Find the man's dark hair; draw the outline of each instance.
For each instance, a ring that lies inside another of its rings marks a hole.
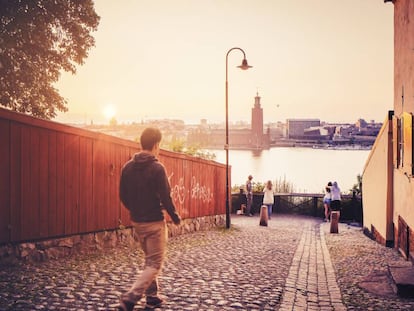
[[[151,151],[155,144],[160,142],[162,137],[162,135],[159,129],[149,127],[151,128],[146,128],[142,133],[140,139],[141,146],[143,150]]]

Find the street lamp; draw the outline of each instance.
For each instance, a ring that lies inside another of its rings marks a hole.
[[[229,194],[229,139],[228,116],[228,57],[230,52],[234,50],[239,50],[243,53],[243,57],[242,64],[237,67],[243,70],[246,70],[252,67],[248,65],[245,53],[241,48],[235,47],[229,50],[226,55],[226,70],[225,93],[225,97],[226,121],[225,119],[226,126],[225,130],[226,134],[226,137],[224,149],[226,150],[226,228],[229,229],[230,227],[230,215]]]

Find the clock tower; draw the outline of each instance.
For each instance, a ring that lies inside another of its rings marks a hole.
[[[252,147],[262,149],[264,141],[263,142],[264,137],[263,130],[263,108],[261,107],[260,100],[261,98],[257,92],[255,99],[254,107],[252,109],[251,133],[251,141]]]

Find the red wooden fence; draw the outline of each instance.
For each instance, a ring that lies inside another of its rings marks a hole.
[[[120,202],[118,192],[120,172],[123,165],[139,148],[138,143],[49,121],[39,119],[0,108],[0,244],[11,242],[30,241],[117,228],[120,224],[129,225],[129,214]],[[225,213],[225,166],[218,163],[162,150],[160,154],[160,160],[165,165],[172,189],[172,194],[176,207],[183,218],[191,218]]]

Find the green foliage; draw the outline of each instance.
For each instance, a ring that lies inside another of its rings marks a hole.
[[[280,178],[274,181],[273,180],[274,191],[277,193],[291,193],[295,192],[295,189],[293,183],[287,180],[285,175],[283,178],[279,177]]]
[[[214,160],[216,159],[216,155],[214,153],[208,152],[204,150],[200,149],[198,149],[193,155],[193,156],[208,160]]]
[[[260,182],[256,182],[258,183],[253,183],[253,192],[263,192],[264,188],[265,188],[265,184]]]
[[[165,148],[172,151],[182,153],[196,157],[197,157],[208,160],[214,160],[217,156],[213,153],[208,152],[200,148],[199,146],[195,145],[186,146],[184,139],[181,139],[173,138],[169,144],[165,145]]]
[[[112,117],[109,122],[110,126],[112,127],[116,127],[118,123],[115,117]]]
[[[272,180],[274,192],[277,193],[290,193],[295,192],[294,186],[293,185],[290,181],[286,180],[286,176],[282,177],[278,177],[280,178],[273,181]],[[263,191],[265,187],[265,183],[259,182],[255,183],[253,183],[253,192],[263,192]],[[241,188],[242,189],[245,190],[245,184],[241,184],[243,185],[234,185],[232,188],[232,192],[239,192]]]
[[[173,139],[169,144],[165,145],[166,149],[170,150],[174,152],[183,153],[185,147],[185,143],[183,139]]]
[[[353,185],[353,186],[350,190],[351,195],[354,192],[358,195],[362,194],[362,176],[363,175],[359,174],[357,176],[357,183]]]
[[[49,0],[1,0],[0,31],[0,104],[12,110],[47,119],[55,117],[58,111],[67,111],[66,100],[61,96],[53,85],[59,78],[61,70],[76,74],[76,64],[82,65],[88,54],[88,50],[96,43],[90,33],[97,30],[100,17],[95,12],[93,0],[67,0],[63,1]]]

